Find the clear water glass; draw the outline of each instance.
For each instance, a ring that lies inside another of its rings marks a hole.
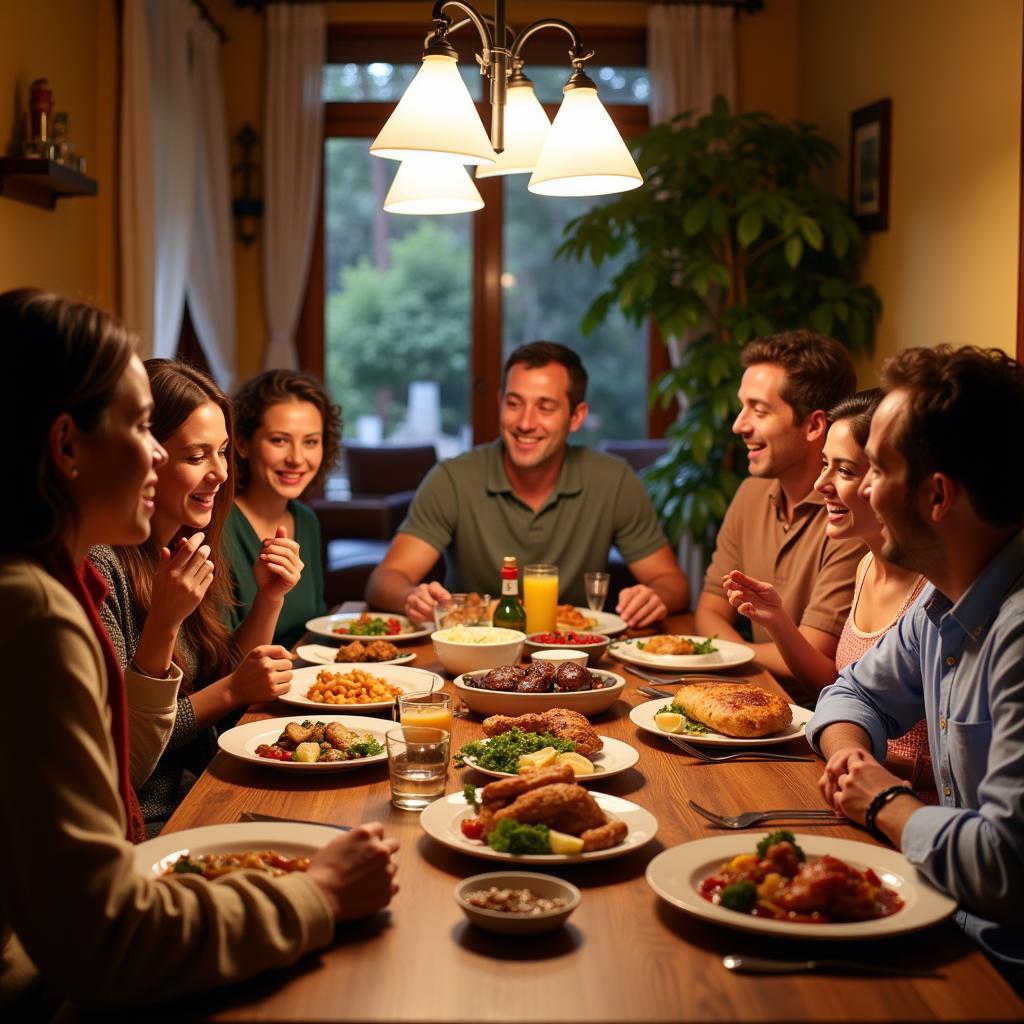
[[[602,611],[608,594],[610,579],[608,572],[584,572],[584,579],[585,593],[588,607],[593,611]]]

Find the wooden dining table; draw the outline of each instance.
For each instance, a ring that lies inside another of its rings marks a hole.
[[[723,813],[770,807],[819,807],[820,763],[742,761],[707,765],[677,750],[668,740],[639,730],[628,718],[631,707],[650,699],[636,691],[643,682],[626,665],[606,657],[599,666],[626,677],[624,695],[609,711],[593,718],[599,733],[634,745],[641,757],[634,768],[591,787],[637,803],[658,818],[658,836],[645,846],[617,859],[543,867],[578,886],[584,897],[566,926],[547,934],[515,938],[483,932],[469,924],[452,895],[461,879],[503,866],[447,848],[423,833],[418,814],[391,807],[386,765],[301,777],[218,754],[168,823],[164,832],[237,821],[245,811],[337,824],[379,821],[400,843],[397,893],[388,910],[362,922],[339,926],[334,944],[293,966],[220,991],[146,1010],[148,1017],[224,1021],[486,1022],[561,1022],[565,1024],[708,1021],[1021,1021],[1024,1002],[950,919],[910,934],[862,941],[826,942],[753,934],[692,917],[659,898],[644,879],[648,863],[662,851],[704,837],[732,834],[739,853],[753,848],[759,830],[725,833],[688,807],[688,798]],[[938,969],[940,977],[896,978],[871,974],[738,975],[723,968],[722,955],[738,953],[804,959],[834,955],[873,964]],[[851,824],[807,824],[796,827],[797,832],[875,843],[863,830]],[[482,736],[481,716],[474,714],[453,721],[452,748]],[[784,693],[768,672],[750,664],[725,673]],[[428,639],[402,646],[415,652],[415,666],[443,673]],[[474,770],[451,767],[447,792],[489,781]],[[295,706],[277,702],[251,709],[247,719],[296,716]],[[692,632],[692,616],[668,619],[665,631]],[[810,754],[802,737],[771,750]]]

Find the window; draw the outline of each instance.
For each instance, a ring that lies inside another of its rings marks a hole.
[[[422,42],[422,35],[372,40],[374,30],[346,28],[331,36],[331,57],[323,81],[326,116],[323,210],[304,316],[303,362],[323,372],[345,413],[346,437],[369,443],[435,443],[441,458],[497,436],[497,396],[503,359],[519,344],[540,338],[564,342],[579,350],[589,371],[591,414],[577,439],[591,445],[605,438],[639,438],[660,432],[660,424],[646,406],[650,377],[664,364],[663,348],[650,331],[611,317],[586,339],[579,328],[590,302],[616,269],[554,259],[565,223],[602,198],[564,199],[529,194],[526,174],[478,181],[486,206],[479,214],[448,217],[404,217],[382,213],[382,203],[398,164],[370,156],[367,149],[419,66],[408,60]],[[600,54],[618,63],[590,65],[603,100],[626,138],[646,130],[649,81],[643,63],[643,32],[632,33],[632,50],[623,49],[628,30],[587,30]],[[525,68],[553,118],[568,72],[559,38],[549,53]],[[479,101],[485,86],[466,43],[460,67],[472,95]],[[365,63],[367,52],[380,56],[375,63]],[[490,109],[480,104],[486,122]]]

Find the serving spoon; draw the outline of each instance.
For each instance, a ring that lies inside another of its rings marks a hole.
[[[759,974],[780,974],[817,972],[873,974],[896,977],[917,977],[940,978],[945,977],[942,973],[933,969],[892,966],[841,959],[786,960],[735,954],[729,954],[722,958],[723,966],[730,971]]]

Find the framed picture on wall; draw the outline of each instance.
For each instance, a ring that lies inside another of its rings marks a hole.
[[[889,218],[889,202],[892,100],[885,99],[855,110],[851,115],[850,168],[849,203],[854,217],[863,231],[869,232],[887,230]]]

